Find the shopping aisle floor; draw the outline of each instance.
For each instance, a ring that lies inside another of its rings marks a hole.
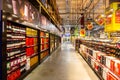
[[[79,54],[75,52],[74,48],[70,42],[67,42],[65,43],[60,47],[47,59],[34,70],[23,80],[99,80],[98,78],[88,65],[84,60]]]

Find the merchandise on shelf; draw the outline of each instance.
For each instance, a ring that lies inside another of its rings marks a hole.
[[[26,28],[26,35],[32,37],[37,37],[37,30],[32,29],[30,28]]]
[[[34,57],[30,59],[30,67],[31,67],[38,62],[38,56],[34,56]]]
[[[41,60],[47,56],[49,55],[49,33],[42,31],[40,33],[40,42],[41,40],[40,45],[40,58]]]
[[[30,28],[26,28],[26,52],[27,58],[29,58],[31,59],[27,62],[30,62],[26,65],[28,65],[28,69],[29,69],[35,64],[38,63],[38,55],[37,57],[38,51],[38,39],[37,30]],[[35,57],[35,55],[36,55],[36,56]],[[30,68],[29,67],[30,65]]]
[[[49,50],[45,51],[40,54],[40,58],[41,60],[47,56],[49,55],[49,51],[47,51]]]
[[[55,36],[52,34],[50,34],[50,53],[52,53],[54,51],[55,47]]]
[[[26,59],[25,44],[25,39],[26,41],[25,37],[25,33],[26,31],[24,27],[13,24],[15,23],[7,22],[7,27],[6,25],[7,31],[7,80],[15,80],[20,77],[23,72],[25,72],[26,68],[25,70],[26,63]]]
[[[117,51],[119,51],[120,49],[116,47],[116,44],[109,43],[105,42],[95,41],[85,40],[81,42],[83,43],[79,45],[81,46],[80,47],[79,50],[82,55],[86,60],[92,67],[97,73],[100,76],[105,80],[119,80],[120,78],[120,62]]]
[[[115,77],[115,76],[108,72],[107,75],[107,79],[105,80],[120,80]]]

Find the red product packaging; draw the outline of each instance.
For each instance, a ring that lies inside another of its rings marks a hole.
[[[117,78],[110,73],[108,72],[107,76],[107,80],[119,80]]]
[[[115,63],[111,60],[113,60],[117,59],[111,56],[106,56],[106,65],[109,69],[113,70],[114,69],[113,65]]]
[[[30,56],[30,48],[26,48],[26,55],[29,56]]]
[[[103,53],[98,51],[96,54],[96,57],[99,62],[100,62],[101,58],[101,56],[107,56]]]
[[[49,41],[48,37],[46,40],[47,44]]]
[[[94,65],[94,69],[97,71],[98,71],[99,63],[96,62]]]
[[[31,47],[31,55],[34,54],[34,47]]]
[[[30,38],[29,40],[29,44],[32,45],[34,45],[34,40],[33,42],[34,38]]]
[[[11,73],[11,74],[7,76],[7,80],[15,80],[13,73]]]
[[[16,80],[18,76],[19,75],[15,72],[13,72],[14,80]]]
[[[115,61],[113,60],[111,60],[110,64],[110,68],[113,72],[115,68],[114,64],[115,66]]]
[[[42,43],[44,43],[44,38],[42,38]]]
[[[34,45],[34,38],[32,38],[32,45]]]
[[[29,46],[29,38],[26,38],[26,46]]]
[[[115,64],[114,65],[114,72],[120,76],[120,60],[114,60]]]
[[[41,45],[41,50],[44,50],[44,44]]]
[[[44,36],[44,32],[40,32],[40,36],[44,37],[42,36]]]
[[[18,78],[19,78],[21,74],[20,70],[18,70],[16,71],[17,77]]]

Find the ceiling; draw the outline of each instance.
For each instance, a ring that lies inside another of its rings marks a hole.
[[[78,20],[79,20],[81,16],[79,15],[82,13],[86,13],[85,16],[88,17],[95,18],[97,15],[102,14],[104,13],[105,9],[105,7],[107,7],[109,3],[108,4],[109,0],[58,0],[56,1],[59,13],[60,16],[62,20],[62,24],[64,25],[68,25],[66,26],[70,25],[74,25],[78,24]]]

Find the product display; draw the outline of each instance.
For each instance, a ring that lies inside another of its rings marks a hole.
[[[119,48],[116,47],[116,44],[112,44],[105,42],[92,41],[88,40],[89,41],[85,40],[84,40],[80,46],[79,50],[82,55],[86,60],[92,67],[97,73],[100,76],[105,80],[119,80],[120,72],[120,62],[118,53],[115,52],[120,51]]]
[[[50,53],[54,51],[55,46],[54,42],[55,44],[55,36],[51,34],[50,35]]]
[[[39,13],[38,9],[31,3],[31,0],[1,0],[0,2],[4,4],[0,6],[0,29],[0,66],[0,80],[23,80],[23,78],[27,75],[44,60],[50,53],[50,36],[49,38],[50,31],[54,36],[57,35],[52,33],[59,33],[60,30],[57,30],[56,24],[54,24],[54,20],[52,23],[51,20],[47,18],[54,18],[47,13],[49,15],[45,16],[43,13]],[[53,45],[55,44],[56,44],[56,48],[59,41],[60,42],[57,37],[56,42],[52,42]],[[45,7],[41,4],[40,4],[43,10],[43,12],[45,8],[42,7]],[[39,18],[43,15],[44,18]],[[54,50],[55,50],[55,47],[53,46]],[[60,36],[59,39],[61,39]],[[36,0],[35,2],[37,2]],[[46,11],[45,12],[46,14]]]
[[[27,58],[30,58],[30,64],[29,62],[30,66],[31,68],[34,64],[38,63],[38,35],[37,37],[38,33],[37,35],[37,30],[32,29],[30,28],[26,28],[26,48],[27,46],[26,50],[26,54]]]
[[[49,54],[49,33],[41,31],[40,34],[40,60],[41,60],[48,56]]]
[[[49,49],[50,49],[49,43],[50,45],[49,38],[49,33],[47,32],[42,31],[32,28],[31,28],[28,26],[23,25],[12,21],[7,21],[6,26],[6,39],[7,43],[6,47],[3,48],[6,49],[6,53],[5,51],[6,56],[5,57],[7,61],[6,60],[5,66],[6,64],[6,68],[5,72],[7,75],[6,79],[9,80],[16,80],[20,78],[21,78],[22,75],[27,74],[28,71],[32,71],[30,70],[39,64],[37,63],[39,63],[44,60],[44,58],[48,56],[50,53]],[[38,32],[40,32],[40,36],[38,36]],[[40,60],[39,58],[40,55]],[[54,42],[53,44],[55,44]],[[38,41],[39,40],[41,41]]]
[[[15,80],[20,77],[20,76],[24,71],[25,73],[26,61],[26,55],[25,46],[26,48],[25,41],[26,40],[25,37],[26,31],[24,27],[13,24],[15,23],[7,22],[7,27],[6,25],[7,29],[7,78],[8,76],[7,80]]]

